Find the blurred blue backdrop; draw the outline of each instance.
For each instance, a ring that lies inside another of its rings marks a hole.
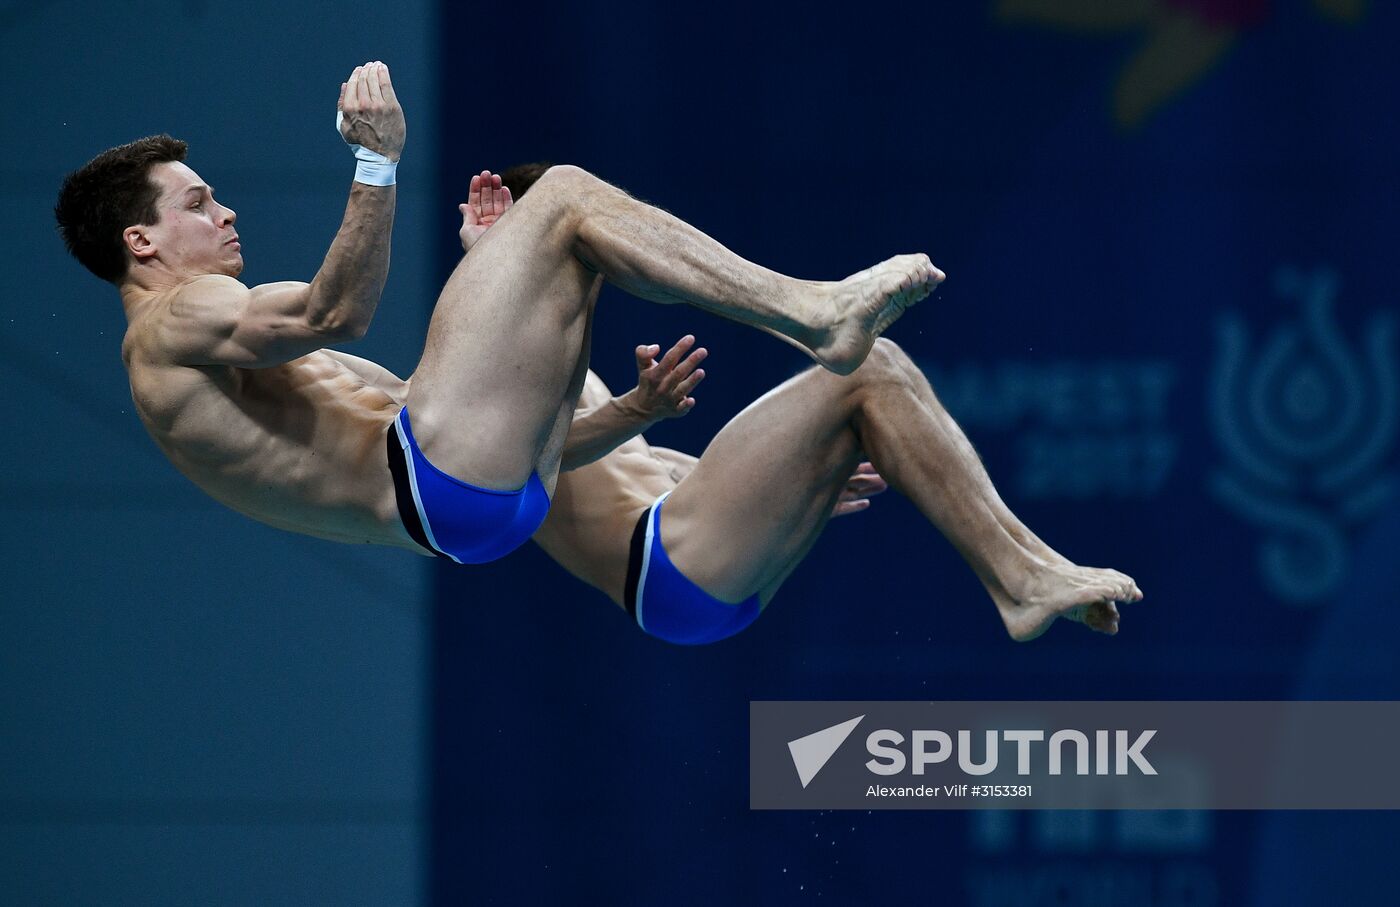
[[[472,891],[485,903],[865,903],[892,898],[966,905],[1166,905],[1376,902],[1395,898],[1381,849],[1400,829],[1392,815],[750,813],[747,808],[747,701],[758,699],[1201,698],[1396,697],[1394,576],[1397,358],[1389,249],[1396,234],[1394,8],[1342,2],[1010,0],[975,4],[807,4],[799,10],[724,2],[681,8],[628,4],[549,11],[500,36],[481,36],[479,9],[444,7],[441,192],[461,195],[471,172],[539,159],[578,163],[696,224],[747,257],[795,276],[834,279],[896,252],[927,250],[949,280],[891,330],[967,429],[1013,509],[1071,558],[1130,571],[1148,593],[1113,640],[1062,625],[1028,647],[1010,643],[973,575],[909,504],[886,495],[865,515],[837,521],[750,631],[709,649],[682,649],[642,636],[606,598],[575,585],[535,549],[480,570],[435,573],[433,891],[444,904]],[[653,439],[696,453],[743,405],[805,365],[788,347],[690,310],[651,306],[605,290],[594,334],[594,365],[617,391],[632,382],[631,346],[695,333],[711,352],[697,410]],[[452,221],[440,225],[445,260],[456,260]]]
[[[0,76],[11,91],[19,128],[0,164],[5,244],[0,253],[0,374],[25,428],[2,439],[0,623],[0,901],[9,904],[402,904],[421,900],[426,852],[428,579],[423,559],[344,546],[270,530],[218,505],[172,469],[135,418],[119,350],[125,325],[118,295],[67,257],[51,213],[62,177],[108,146],[165,130],[190,142],[190,164],[238,214],[249,283],[314,275],[340,220],[355,165],[331,127],[339,84],[358,61],[388,58],[411,121],[413,152],[404,160],[393,274],[363,354],[405,372],[417,361],[435,289],[431,242],[437,75],[432,3],[409,2],[387,23],[378,4],[340,3],[331,14],[262,0],[233,6],[188,0],[112,3],[89,0],[0,3]]]

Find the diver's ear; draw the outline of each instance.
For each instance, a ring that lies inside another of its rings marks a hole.
[[[127,249],[137,260],[148,259],[156,254],[156,248],[153,240],[148,233],[146,228],[141,225],[134,225],[126,228],[123,233],[123,240]]]

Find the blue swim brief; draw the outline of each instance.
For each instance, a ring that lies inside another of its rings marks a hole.
[[[736,634],[748,627],[759,616],[761,605],[758,593],[738,604],[729,604],[714,598],[682,574],[669,559],[662,543],[660,514],[668,493],[661,496],[641,516],[634,531],[624,600],[628,611],[646,633],[674,643],[692,645],[715,642]]]
[[[537,473],[532,473],[524,486],[512,491],[487,489],[456,479],[433,466],[420,450],[412,432],[407,407],[402,408],[387,433],[388,460],[401,519],[411,538],[431,553],[459,563],[480,564],[499,559],[524,544],[544,521],[550,506],[549,497]]]

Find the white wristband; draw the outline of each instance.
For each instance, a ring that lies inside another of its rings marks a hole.
[[[357,159],[355,181],[363,184],[381,187],[395,185],[397,163],[384,155],[358,144],[347,142]],[[337,132],[343,136],[340,130],[343,119],[343,113],[337,110],[336,121]]]

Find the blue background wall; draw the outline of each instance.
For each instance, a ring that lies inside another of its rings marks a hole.
[[[168,465],[134,416],[118,349],[125,326],[117,294],[69,259],[55,230],[51,211],[63,175],[110,145],[166,130],[190,142],[190,163],[238,213],[249,282],[311,277],[339,224],[355,164],[331,129],[338,86],[357,61],[389,60],[410,121],[392,276],[364,354],[406,372],[415,362],[436,288],[429,244],[436,110],[432,6],[410,1],[388,22],[378,6],[351,2],[324,11],[257,0],[232,6],[159,0],[139,4],[54,0],[0,6],[0,78],[8,88],[11,129],[0,165],[4,246],[0,251],[0,371],[15,427],[0,440],[0,552],[0,902],[8,904],[131,904],[410,903],[420,896],[425,845],[427,579],[422,558],[295,537],[254,523],[212,502]]]
[[[683,650],[641,636],[619,611],[531,550],[485,569],[435,574],[433,892],[446,904],[472,891],[484,902],[715,903],[868,902],[880,896],[972,904],[1196,904],[1374,902],[1394,897],[1379,850],[1400,831],[1392,815],[1111,814],[767,814],[747,811],[747,701],[792,698],[1394,698],[1396,501],[1393,495],[1397,383],[1391,250],[1396,233],[1394,8],[1360,2],[1008,2],[1003,3],[660,7],[624,4],[535,15],[504,41],[474,39],[479,9],[444,9],[442,192],[460,195],[471,172],[539,158],[578,163],[693,222],[747,257],[800,277],[836,278],[898,251],[927,250],[950,279],[889,333],[919,361],[974,440],[1009,502],[1042,536],[1075,559],[1131,571],[1149,595],[1111,640],[1062,625],[1029,647],[1009,643],[974,577],[910,506],[887,495],[867,514],[838,522],[751,630],[711,649]],[[728,417],[804,364],[791,349],[690,310],[654,307],[605,291],[594,336],[594,365],[619,392],[631,384],[630,347],[694,332],[711,351],[696,412],[653,438],[698,453]],[[440,223],[444,258],[455,258],[453,222]]]

